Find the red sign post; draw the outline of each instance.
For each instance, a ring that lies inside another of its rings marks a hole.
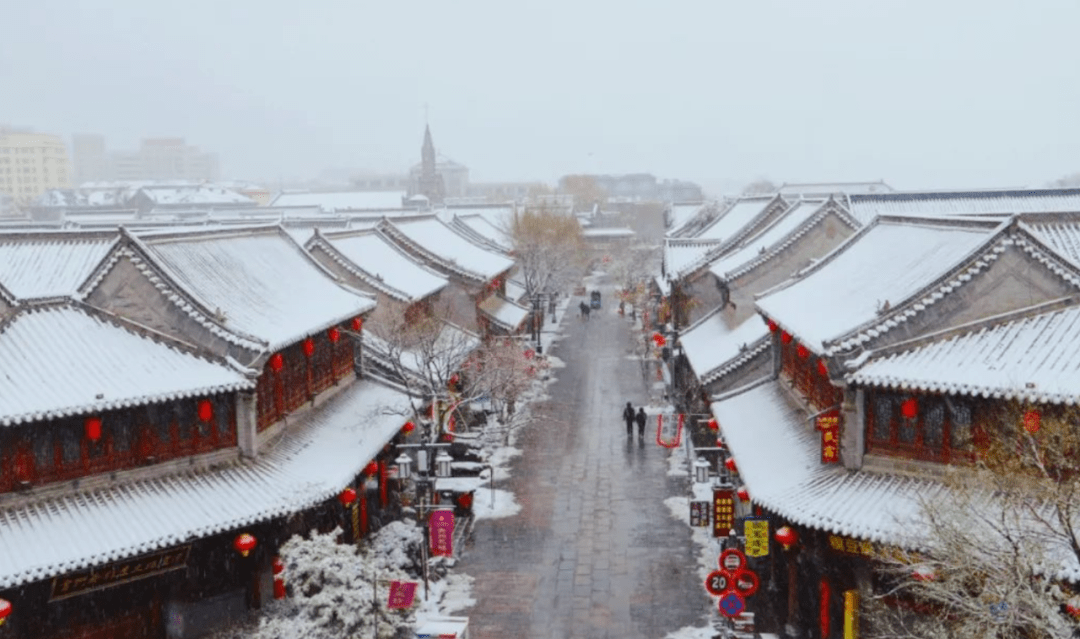
[[[443,510],[436,510],[431,513],[429,521],[430,549],[433,556],[452,556],[452,541],[454,525],[454,516],[451,511]]]

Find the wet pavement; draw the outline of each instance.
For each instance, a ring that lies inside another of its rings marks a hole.
[[[501,486],[513,492],[523,509],[514,517],[477,521],[470,541],[466,543],[456,569],[473,577],[474,606],[459,613],[470,616],[470,639],[659,638],[684,626],[699,626],[712,605],[696,573],[697,559],[689,528],[672,516],[662,501],[669,496],[687,494],[686,477],[668,477],[668,450],[655,444],[655,418],[650,419],[645,438],[628,440],[620,412],[628,400],[637,406],[647,403],[653,380],[643,378],[640,361],[632,357],[630,323],[616,313],[612,288],[603,286],[605,306],[585,322],[573,314],[565,319],[565,336],[550,349],[567,367],[554,370],[557,380],[548,387],[550,399],[533,407],[538,419],[520,435],[517,445],[524,453],[511,464],[511,477]]]

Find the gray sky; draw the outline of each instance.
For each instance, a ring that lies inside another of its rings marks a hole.
[[[470,167],[473,181],[538,179],[548,181],[572,172],[646,172],[699,182],[713,188],[762,176],[778,181],[843,181],[884,179],[900,189],[1038,185],[1080,169],[1080,3],[1070,0],[1033,2],[916,0],[906,2],[719,0],[557,0],[529,3],[500,0],[408,1],[191,0],[169,4],[143,0],[3,0],[0,7],[0,121],[60,134],[103,133],[110,149],[135,148],[142,137],[177,136],[219,154],[225,178],[309,177],[334,166],[399,171],[418,160],[426,102],[438,151]]]

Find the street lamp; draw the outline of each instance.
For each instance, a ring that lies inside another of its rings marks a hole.
[[[450,476],[452,459],[445,449],[451,445],[447,443],[438,444],[429,442],[426,432],[424,438],[420,444],[400,444],[399,448],[416,448],[416,475],[413,477],[413,459],[403,451],[396,460],[398,467],[398,478],[403,481],[412,478],[416,496],[415,506],[418,520],[422,523],[424,541],[422,547],[422,558],[425,602],[428,598],[429,586],[428,553],[429,540],[428,519],[431,510],[442,510],[448,507],[428,504],[437,478]],[[431,475],[431,455],[432,449],[438,450],[438,454],[434,456],[435,468],[434,478]]]
[[[532,327],[533,339],[535,343],[535,352],[542,355],[541,332],[541,318],[540,314],[542,297],[540,293],[534,293],[532,299],[533,304]]]

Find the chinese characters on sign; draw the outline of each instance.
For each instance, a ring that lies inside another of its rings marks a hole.
[[[185,568],[190,550],[190,544],[181,547],[159,552],[133,559],[64,575],[53,579],[50,601],[61,599],[91,591],[121,584],[179,569]]]
[[[731,529],[734,527],[734,491],[726,489],[714,489],[713,494],[714,531],[714,537],[726,537]]]
[[[839,432],[840,420],[838,411],[832,411],[816,417],[816,427],[821,433],[821,463],[824,464],[839,462]]]
[[[752,557],[764,557],[769,555],[769,524],[767,519],[747,518],[744,524],[745,548],[745,555]]]
[[[443,510],[436,510],[431,513],[429,522],[430,544],[430,549],[433,556],[452,556],[452,540],[454,525],[454,516],[451,511]]]
[[[692,501],[690,504],[690,523],[691,527],[706,527],[710,524],[709,515],[709,501]]]
[[[413,602],[417,585],[415,582],[409,582],[391,581],[388,605],[388,609],[406,608],[410,607]]]
[[[869,556],[873,554],[873,549],[872,542],[868,540],[860,540],[833,534],[828,535],[828,543],[831,550],[842,553],[852,555]]]

